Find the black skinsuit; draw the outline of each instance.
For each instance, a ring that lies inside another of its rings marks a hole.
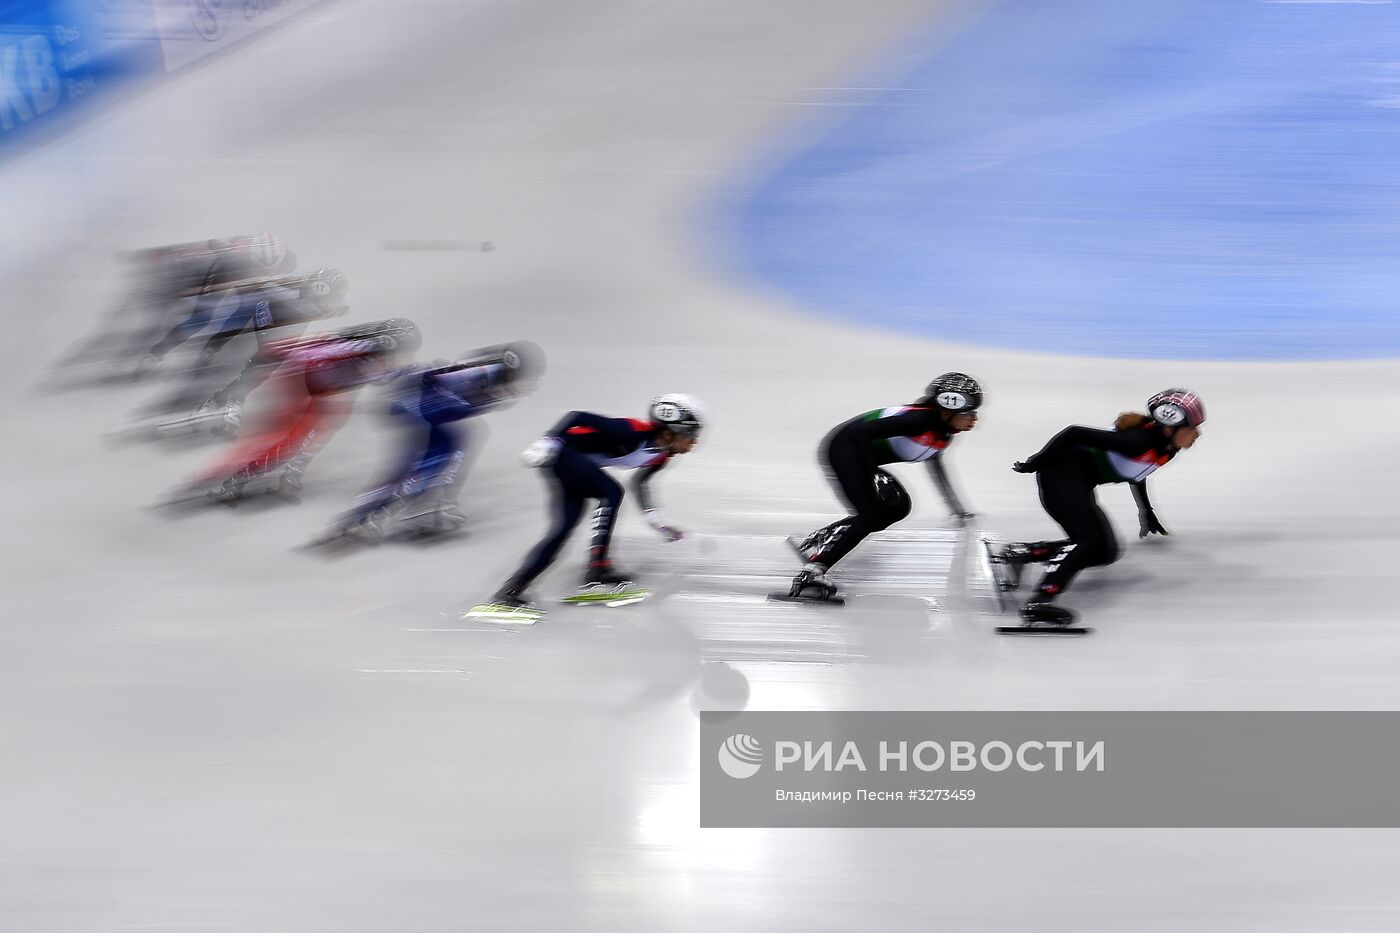
[[[1046,602],[1065,590],[1078,572],[1089,567],[1111,564],[1118,558],[1119,549],[1112,526],[1096,500],[1096,486],[1107,483],[1130,482],[1114,472],[1107,455],[1109,451],[1134,459],[1149,457],[1158,465],[1168,462],[1177,452],[1159,426],[1151,425],[1123,431],[1103,430],[1079,426],[1067,427],[1024,463],[1025,472],[1036,472],[1041,503],[1050,517],[1066,532],[1067,539],[1029,544],[1032,559],[1050,561],[1033,599]],[[1140,509],[1151,510],[1145,478],[1131,483]]]
[[[913,505],[906,489],[881,466],[894,462],[907,462],[890,444],[892,438],[918,438],[925,447],[940,451],[951,442],[952,434],[937,409],[911,406],[903,412],[886,416],[879,410],[863,414],[838,426],[824,438],[820,455],[829,480],[851,513],[815,533],[811,562],[830,568],[871,534],[885,529],[908,516]],[[939,454],[925,460],[933,477],[955,514],[964,512],[943,468]]]

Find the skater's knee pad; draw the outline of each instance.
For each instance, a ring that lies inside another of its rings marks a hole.
[[[912,510],[912,501],[907,491],[898,481],[888,474],[882,471],[875,477],[875,486],[879,505],[878,514],[872,517],[880,530],[888,527],[906,518]]]
[[[1076,538],[1079,553],[1078,558],[1082,566],[1103,566],[1115,562],[1119,556],[1119,549],[1115,538],[1111,535],[1104,535],[1101,531],[1096,533]]]

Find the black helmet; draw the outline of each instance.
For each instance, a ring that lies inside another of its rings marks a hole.
[[[316,270],[306,277],[302,286],[302,295],[311,299],[325,314],[337,314],[346,311],[345,297],[348,291],[348,280],[338,269],[331,267],[324,267]]]
[[[939,409],[952,413],[964,413],[976,411],[983,405],[983,392],[979,384],[968,375],[957,372],[949,372],[936,377],[926,388],[925,398],[928,403]]]
[[[421,333],[414,322],[405,318],[397,318],[384,321],[384,328],[376,338],[383,352],[409,357],[416,353],[422,343]]]
[[[506,344],[483,347],[466,352],[459,359],[459,365],[470,366],[497,364],[503,368],[505,383],[537,381],[545,371],[545,356],[539,346],[529,341],[514,341]]]
[[[339,337],[349,340],[375,340],[379,345],[379,352],[410,355],[416,352],[421,345],[421,335],[416,324],[409,319],[396,318],[355,325],[340,329],[336,333]]]

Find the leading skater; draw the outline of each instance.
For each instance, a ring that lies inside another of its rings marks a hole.
[[[1148,414],[1129,412],[1119,416],[1112,431],[1073,425],[1062,430],[1036,454],[1013,465],[1015,472],[1036,474],[1041,503],[1050,517],[1065,531],[1066,538],[1054,541],[1008,544],[998,558],[1012,569],[1013,585],[1025,564],[1048,562],[1043,577],[1019,614],[1028,626],[1067,626],[1075,619],[1073,613],[1053,603],[1082,569],[1114,563],[1120,553],[1110,521],[1096,501],[1096,486],[1108,483],[1130,483],[1139,511],[1141,537],[1168,533],[1157,517],[1148,496],[1147,477],[1197,441],[1206,413],[1201,397],[1185,388],[1170,388],[1153,395],[1147,402]]]
[[[602,469],[606,466],[638,470],[632,486],[648,523],[669,542],[679,540],[684,534],[661,520],[649,487],[650,480],[674,458],[693,450],[705,421],[701,405],[693,397],[678,393],[659,396],[651,403],[648,420],[606,417],[584,411],[572,411],[521,455],[526,465],[544,470],[553,487],[552,527],[488,604],[471,609],[469,614],[538,613],[525,594],[527,587],[550,566],[583,513],[585,500],[598,500],[593,516],[588,565],[579,594],[627,594],[637,589],[629,577],[612,564],[609,551],[613,529],[624,493],[622,487]]]
[[[925,462],[951,513],[964,525],[974,517],[959,498],[942,463],[942,454],[958,434],[975,429],[984,395],[978,382],[963,373],[943,373],[927,386],[924,396],[913,404],[869,411],[838,426],[822,442],[821,457],[829,480],[851,513],[801,539],[787,539],[806,563],[791,585],[790,598],[829,600],[838,588],[825,577],[827,571],[872,533],[886,529],[908,516],[913,505],[905,488],[882,467],[895,462]]]

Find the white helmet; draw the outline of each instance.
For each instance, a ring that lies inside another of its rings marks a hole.
[[[239,239],[249,252],[257,269],[263,274],[285,272],[294,267],[295,262],[281,242],[269,232],[245,236]]]
[[[655,398],[650,405],[649,414],[652,421],[669,429],[678,435],[692,437],[698,435],[705,425],[705,417],[702,405],[692,396],[680,393],[669,393]]]

